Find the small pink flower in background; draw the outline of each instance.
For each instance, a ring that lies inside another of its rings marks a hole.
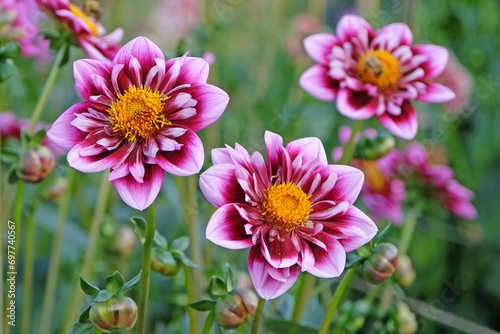
[[[75,36],[82,47],[89,57],[98,60],[111,62],[120,48],[119,43],[123,35],[123,30],[120,28],[105,36],[106,31],[104,27],[94,18],[92,13],[87,13],[81,8],[72,3],[67,0],[36,0],[37,4],[49,14],[53,16],[56,20],[67,27]]]
[[[59,117],[48,134],[54,142],[64,148],[69,149],[68,160],[71,166],[83,172],[96,172],[111,169],[109,176],[121,197],[129,206],[141,210],[149,206],[157,196],[162,185],[165,171],[175,175],[185,176],[198,173],[203,165],[204,157],[203,144],[194,131],[203,129],[216,121],[226,108],[229,98],[224,91],[206,83],[210,67],[203,59],[186,56],[165,61],[162,51],[146,37],[138,37],[121,48],[111,64],[103,61],[83,59],[74,63],[74,73],[77,90],[85,101],[75,104]]]
[[[30,126],[30,120],[26,119],[19,120],[14,113],[10,112],[2,112],[0,115],[0,133],[2,141],[3,142],[9,138],[14,138],[20,141],[21,135],[21,130],[28,130]],[[62,149],[46,136],[42,141],[42,145],[50,149],[56,158],[60,157],[66,150]],[[40,121],[35,127],[34,131],[35,133],[44,128],[48,130],[51,126],[47,124]]]
[[[455,98],[445,103],[445,107],[447,111],[453,114],[458,114],[466,108],[469,102],[474,86],[473,76],[468,69],[461,65],[459,61],[454,54],[451,54],[446,66],[441,74],[435,80],[450,88],[455,94]]]
[[[211,52],[205,52],[202,56],[202,57],[209,65],[213,65],[214,64],[216,59],[215,55]]]
[[[371,160],[353,159],[352,164],[353,166],[360,169],[365,174],[365,178],[361,192],[361,197],[371,214],[371,217],[376,221],[385,218],[394,224],[399,225],[403,222],[402,203],[406,196],[406,189],[403,181],[398,178],[397,167],[400,161],[401,152],[394,149],[391,152],[375,161]],[[342,126],[339,131],[339,137],[341,145],[345,145],[351,135],[351,128],[347,126]],[[355,137],[355,143],[362,136],[373,138],[377,136],[377,131],[373,129],[367,129]],[[334,161],[338,161],[342,154],[343,149],[339,147],[332,152]]]
[[[304,51],[302,40],[307,36],[320,32],[324,27],[323,23],[309,14],[304,12],[305,13],[300,13],[293,17],[290,25],[290,29],[285,40],[285,46],[288,53],[296,63],[305,63],[309,58]]]
[[[443,47],[429,44],[425,45],[412,45],[412,33],[405,23],[394,23],[375,31],[363,18],[353,15],[344,15],[338,23],[336,30],[337,35],[325,34],[318,34],[310,36],[304,40],[304,45],[309,56],[319,63],[306,71],[300,79],[301,86],[310,94],[319,99],[330,101],[336,100],[339,113],[353,119],[366,119],[376,116],[383,126],[397,136],[411,140],[416,135],[418,126],[417,115],[410,101],[415,100],[438,103],[450,101],[455,95],[450,89],[438,83],[428,82],[443,71],[448,59],[448,51]]]
[[[418,143],[411,143],[405,150],[402,161],[406,172],[410,174],[414,173],[423,181],[425,185],[430,187],[433,192],[446,209],[458,216],[468,219],[475,219],[477,216],[477,211],[470,201],[474,198],[474,193],[467,188],[461,185],[454,178],[454,173],[452,169],[444,165],[432,165],[428,154],[423,146]]]
[[[306,138],[293,141],[283,148],[283,138],[271,132],[266,132],[265,137],[267,156],[267,163],[258,151],[251,155],[237,143],[234,149],[230,147],[212,150],[213,165],[200,176],[200,187],[204,195],[217,209],[209,221],[206,232],[207,238],[219,246],[232,249],[241,249],[251,247],[248,262],[250,276],[259,295],[266,299],[272,299],[284,294],[295,282],[301,270],[319,277],[337,277],[344,271],[346,254],[370,241],[378,230],[371,219],[353,205],[363,185],[363,174],[353,167],[338,165],[328,165],[325,151],[320,140],[316,138]]]
[[[43,61],[50,58],[49,51],[49,41],[44,39],[39,33],[38,27],[34,24],[41,18],[39,17],[43,15],[33,0],[0,0],[0,15],[1,19],[0,28],[0,38],[4,41],[17,41],[21,47],[21,56],[26,58],[33,57]]]

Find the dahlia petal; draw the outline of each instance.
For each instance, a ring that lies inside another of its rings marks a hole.
[[[276,167],[281,165],[281,153],[283,149],[283,138],[279,135],[275,133],[266,130],[264,136],[264,140],[265,140],[268,163],[271,167]]]
[[[116,179],[112,181],[122,200],[128,205],[138,210],[143,210],[151,205],[159,194],[164,178],[164,171],[159,167],[155,165],[151,165],[147,164],[145,168],[145,174],[142,183],[137,182],[130,174],[122,178]]]
[[[168,62],[163,62],[162,66],[166,69],[168,66],[168,70],[165,75],[161,82],[159,78],[158,85],[159,85],[157,89],[163,94],[170,91],[173,87],[179,76],[181,65],[179,58],[175,58],[167,61]],[[157,60],[158,64],[162,60]],[[158,73],[162,73],[161,71]]]
[[[315,259],[314,254],[308,242],[303,239],[301,240],[300,249],[301,247],[300,254],[300,259],[299,263],[302,271],[307,271],[313,268],[315,263]]]
[[[200,180],[199,182],[201,191],[208,201],[217,208],[230,203],[245,203],[245,195],[235,177],[235,168],[233,164],[216,164],[208,169],[200,175]]]
[[[436,103],[440,103],[447,102],[455,98],[455,93],[450,89],[438,83],[427,83],[427,92],[418,95],[417,99],[425,102]]]
[[[329,61],[328,56],[332,51],[333,46],[339,44],[339,38],[331,34],[320,33],[306,37],[304,40],[304,47],[308,55],[314,60],[319,63],[324,64],[328,64]]]
[[[139,87],[143,84],[142,79],[142,69],[140,64],[139,63],[138,59],[133,56],[130,56],[129,67],[129,77],[134,85],[134,86]]]
[[[431,79],[437,76],[442,73],[448,61],[449,54],[447,49],[441,46],[434,45],[430,44],[426,44],[422,45],[416,45],[412,46],[412,50],[415,55],[423,55],[428,58],[419,66],[424,69],[425,73],[424,79]]]
[[[215,148],[217,149],[212,149],[211,154],[212,163],[215,165],[218,164],[223,164],[227,163],[229,164],[233,164],[233,161],[231,157],[227,148]]]
[[[285,281],[274,279],[269,273],[270,267],[273,271],[273,267],[269,265],[261,253],[258,245],[251,248],[249,255],[248,262],[249,273],[255,288],[259,296],[267,300],[276,298],[280,296],[293,286],[299,275],[300,271],[300,267],[296,265],[290,268],[275,269],[274,271],[281,271],[281,277],[285,278]]]
[[[342,201],[346,201],[350,204],[354,203],[360,192],[364,181],[364,174],[356,168],[350,166],[340,165],[320,166],[318,169],[324,179],[327,179],[332,174],[337,174],[337,179],[334,187],[330,193],[323,198],[334,201],[337,203]]]
[[[314,221],[321,220],[328,220],[332,219],[337,216],[342,216],[346,213],[350,206],[348,202],[344,201],[340,202],[326,201],[315,202],[312,206],[313,210],[309,216],[309,219]]]
[[[113,66],[119,64],[123,64],[128,65],[130,61],[131,57],[136,57],[144,73],[148,73],[150,69],[156,65],[155,58],[158,58],[163,60],[165,59],[163,53],[159,47],[147,38],[142,36],[134,39],[129,42],[122,47],[121,48],[116,55],[113,61]]]
[[[311,195],[310,200],[313,202],[323,199],[326,195],[330,193],[334,187],[337,181],[338,177],[336,173],[330,173],[326,178],[326,180],[321,183],[320,188],[311,193],[311,190],[307,193]]]
[[[145,175],[145,170],[144,161],[141,150],[138,150],[132,154],[131,155],[132,161],[129,162],[129,171],[130,173],[134,178],[137,182],[142,183]],[[134,158],[133,160],[134,156],[135,154],[135,160]]]
[[[79,102],[72,106],[68,109],[55,121],[50,129],[47,133],[47,136],[57,145],[65,149],[70,149],[86,138],[86,134],[74,127],[71,123],[75,118],[76,120],[76,115],[83,112],[86,112],[88,107],[90,107],[89,102]]]
[[[299,80],[300,86],[308,93],[312,96],[318,99],[328,101],[333,101],[337,98],[337,94],[339,86],[338,81],[334,81],[329,74],[329,70],[328,66],[318,64],[313,66],[304,72],[301,76]]]
[[[203,145],[200,139],[195,132],[188,128],[185,134],[177,138],[177,142],[183,145],[180,150],[170,151],[165,152],[159,151],[156,156],[155,160],[159,166],[169,173],[174,175],[183,176],[193,175],[199,172],[203,164],[204,158],[204,154]]]
[[[299,255],[299,251],[294,245],[290,237],[287,232],[280,228],[273,228],[261,236],[261,250],[264,257],[274,268],[283,268],[290,267],[297,263]]]
[[[367,119],[375,115],[379,107],[380,101],[378,97],[373,97],[362,91],[358,92],[345,88],[341,88],[338,93],[337,107],[340,113],[352,119],[358,120]]]
[[[233,204],[226,204],[217,209],[208,223],[206,231],[206,238],[219,246],[231,249],[244,249],[253,246],[251,235],[248,235],[245,230],[244,226],[246,222],[240,215],[238,211]]]
[[[207,81],[209,73],[209,65],[203,58],[193,57],[185,57],[183,60],[177,82],[179,84],[187,84],[185,83],[194,84],[205,84]]]
[[[399,46],[404,45],[411,46],[413,39],[412,33],[408,26],[404,23],[392,23],[382,28],[377,31],[377,37],[373,40],[372,46],[376,45],[376,40],[383,36],[385,39],[385,43],[379,44],[380,48],[388,51],[392,51],[398,48]]]
[[[68,152],[67,159],[70,166],[82,172],[89,173],[102,171],[111,168],[125,160],[133,149],[132,145],[124,145],[118,149],[111,152],[107,151],[100,154],[90,156],[80,154],[81,150],[88,152],[88,148],[96,143],[94,139],[90,138],[89,139],[83,140],[78,143]]]
[[[306,138],[302,138],[291,142],[287,145],[285,149],[289,154],[290,158],[292,161],[301,154],[303,158],[303,163],[306,163],[310,161],[319,161],[320,164],[324,165],[328,164],[327,157],[324,147],[320,139],[313,137]]]
[[[402,111],[400,115],[392,115],[388,113],[384,113],[377,116],[377,117],[382,125],[395,135],[404,139],[410,140],[414,138],[417,132],[418,128],[418,122],[417,115],[413,107],[409,101],[404,101],[401,107]]]
[[[129,165],[125,163],[123,163],[111,170],[108,176],[108,181],[112,181],[117,179],[122,178],[128,175],[129,173]]]
[[[454,177],[454,172],[450,167],[443,165],[430,165],[432,166],[427,166],[425,173],[425,177],[427,178],[433,183],[438,186],[443,186]]]
[[[111,76],[111,81],[116,94],[121,94],[128,90],[132,84],[132,83],[128,77],[123,73],[124,65],[122,64],[117,64],[113,66]]]
[[[105,81],[110,79],[110,75],[112,68],[110,64],[102,61],[91,59],[81,59],[74,62],[73,71],[76,85],[76,89],[82,98],[88,100],[92,96],[106,94],[106,91],[101,90],[96,87],[94,81],[92,77],[96,75],[102,77]]]
[[[354,15],[344,15],[337,24],[336,29],[336,33],[340,40],[340,41],[345,42],[354,37],[364,39],[367,37],[359,37],[364,35],[366,36],[375,34],[373,29],[366,20],[358,16]]]
[[[313,252],[315,259],[314,267],[308,270],[309,273],[318,277],[327,278],[338,277],[344,270],[346,258],[346,253],[340,242],[335,237],[324,232],[320,232],[315,236],[326,245],[326,250],[313,244],[312,243]]]

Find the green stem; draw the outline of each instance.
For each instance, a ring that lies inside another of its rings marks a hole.
[[[316,277],[307,273],[299,289],[295,303],[292,318],[293,321],[300,323],[304,313],[307,306],[307,302],[310,296],[313,289]]]
[[[363,120],[356,120],[352,128],[351,135],[348,141],[344,147],[342,156],[338,162],[338,164],[348,165],[352,161],[354,153],[354,140],[356,135],[360,129],[363,122]]]
[[[95,327],[93,333],[96,334],[101,334],[102,332],[96,328]]]
[[[195,300],[195,298],[193,282],[190,271],[190,268],[185,265],[183,265],[183,266],[185,277],[186,293],[187,291],[188,301],[189,303],[193,303]],[[188,310],[190,322],[190,333],[192,334],[196,334],[198,326],[197,317],[196,311],[192,308],[188,306]]]
[[[64,231],[69,209],[71,189],[75,178],[76,171],[71,168],[68,172],[69,184],[65,194],[61,195],[58,209],[58,213],[56,226],[52,243],[52,248],[48,273],[45,289],[45,295],[42,310],[42,322],[40,326],[40,333],[49,333],[51,329],[51,323],[56,294],[60,260],[61,249],[63,241]]]
[[[149,293],[151,266],[151,255],[155,232],[155,217],[154,204],[151,204],[147,209],[148,222],[147,227],[146,236],[143,248],[142,273],[141,284],[141,289],[138,314],[138,334],[146,334],[146,327],[147,305]]]
[[[100,186],[93,217],[91,223],[89,238],[82,266],[80,270],[80,276],[90,280],[94,258],[98,248],[98,244],[101,226],[109,197],[111,186],[111,182],[108,181],[108,173],[103,173],[102,176]],[[65,325],[71,322],[75,323],[75,319],[80,310],[80,306],[84,295],[81,291],[80,288],[79,280],[75,279],[71,294],[68,300],[65,314],[61,323]]]
[[[407,254],[417,223],[418,219],[421,213],[421,209],[419,205],[416,205],[414,209],[410,213],[407,219],[404,223],[402,229],[401,237],[398,249],[399,256]]]
[[[342,279],[339,284],[335,292],[331,302],[328,308],[326,313],[322,324],[318,334],[326,334],[332,320],[334,314],[337,308],[344,293],[349,285],[351,281],[354,276],[356,267],[352,267],[347,271]]]
[[[22,316],[21,329],[21,334],[30,334],[31,314],[31,302],[33,283],[33,271],[35,248],[35,221],[38,204],[39,203],[35,202],[30,216],[27,222],[26,241],[24,275],[24,280],[23,284],[24,288],[23,295]]]
[[[212,309],[209,313],[206,319],[203,329],[202,334],[209,334],[211,329],[212,328],[215,317],[215,310]]]
[[[52,90],[58,75],[65,55],[69,46],[69,45],[65,43],[61,47],[58,52],[55,62],[53,64],[52,68],[46,81],[41,94],[38,100],[32,115],[30,123],[29,133],[32,135],[34,131],[35,127],[39,120]]]
[[[250,334],[258,334],[261,321],[266,301],[265,299],[259,297],[259,300],[257,308],[255,313],[254,318],[252,325]]]

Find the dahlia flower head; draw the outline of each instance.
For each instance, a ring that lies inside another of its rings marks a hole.
[[[352,161],[351,165],[359,169],[364,172],[365,177],[361,193],[361,198],[370,212],[372,218],[377,222],[383,217],[395,225],[400,225],[403,221],[402,202],[406,197],[406,190],[404,182],[398,177],[397,168],[401,160],[401,152],[393,148],[388,154],[376,160],[365,160],[356,158]],[[342,126],[339,130],[339,138],[342,145],[346,144],[351,136],[352,130],[349,126]],[[372,138],[378,137],[376,129],[367,129],[355,136],[354,143],[358,142],[361,136]],[[334,161],[339,161],[343,152],[343,147],[338,147],[333,150],[332,155]]]
[[[217,245],[231,249],[251,248],[248,259],[249,273],[258,294],[264,299],[273,299],[285,293],[296,281],[300,272],[305,271],[319,277],[329,278],[339,276],[344,270],[347,252],[353,251],[371,240],[377,232],[377,228],[371,219],[353,205],[361,189],[364,177],[362,172],[353,167],[340,165],[329,165],[323,145],[318,138],[305,138],[293,141],[284,147],[282,138],[275,133],[265,132],[267,160],[257,151],[251,155],[240,145],[212,150],[213,166],[200,175],[200,187],[203,194],[217,209],[207,225],[206,237]]]
[[[111,62],[120,48],[119,43],[123,35],[123,30],[119,27],[109,34],[105,35],[106,31],[104,27],[96,20],[95,15],[92,11],[86,11],[67,0],[36,0],[37,4],[50,15],[54,17],[56,21],[67,27],[70,32],[74,34],[82,48],[90,58],[105,61]]]
[[[111,169],[108,179],[113,183],[124,202],[140,211],[147,208],[158,195],[164,179],[164,171],[174,175],[185,176],[198,173],[203,165],[204,153],[202,142],[195,132],[208,126],[219,118],[227,106],[229,99],[228,95],[219,88],[206,83],[210,67],[204,59],[186,56],[165,60],[163,53],[157,46],[145,37],[138,37],[121,48],[112,63],[89,59],[78,60],[74,64],[74,75],[78,92],[84,100],[72,106],[55,121],[48,135],[57,145],[70,150],[67,157],[69,165],[82,172],[96,172]]]
[[[383,126],[395,135],[405,139],[411,139],[415,137],[418,127],[417,115],[410,100],[438,103],[449,101],[456,95],[449,89],[441,84],[428,81],[439,75],[445,67],[448,57],[448,52],[444,47],[428,44],[412,45],[412,34],[408,26],[403,23],[390,24],[376,31],[361,17],[354,15],[344,15],[337,24],[336,31],[337,35],[325,34],[318,34],[307,37],[304,41],[305,50],[311,58],[319,63],[308,69],[300,78],[300,85],[310,94],[318,99],[330,101],[336,100],[337,108],[341,114],[356,120],[366,119],[376,116]]]

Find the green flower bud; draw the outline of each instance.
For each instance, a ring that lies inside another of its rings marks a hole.
[[[127,225],[122,225],[119,229],[115,237],[113,244],[113,248],[117,254],[123,257],[127,257],[132,254],[137,240],[136,236],[132,228]]]
[[[393,137],[389,134],[383,133],[379,133],[376,138],[363,137],[359,140],[356,146],[356,153],[358,158],[366,160],[377,160],[383,157],[389,153],[395,146],[395,141]]]
[[[131,298],[121,295],[117,295],[104,302],[94,302],[91,307],[89,316],[92,323],[96,328],[105,333],[110,333],[110,329],[120,329],[125,328],[129,330],[135,325],[137,318],[137,305]]]
[[[412,266],[412,262],[410,258],[406,255],[400,255],[398,258],[398,262],[397,267],[395,273],[395,277],[398,283],[402,286],[408,286],[412,284],[415,279],[416,275],[415,271]]]
[[[180,271],[181,265],[178,260],[173,257],[170,252],[166,251],[162,251],[154,247],[152,254],[151,263],[151,268],[155,271],[167,277],[171,277],[175,276]]]
[[[22,155],[20,159],[20,166],[18,173],[19,178],[28,183],[37,183],[48,177],[52,172],[55,166],[56,162],[54,155],[46,146],[40,146],[35,148],[28,148]]]
[[[415,315],[409,308],[406,304],[402,302],[398,302],[397,306],[398,310],[396,316],[396,321],[397,325],[398,333],[403,334],[411,334],[415,333],[418,329],[418,324]]]
[[[393,275],[394,272],[397,265],[398,259],[398,251],[396,247],[392,244],[388,243],[380,243],[375,247],[371,256],[364,262],[363,269],[363,275],[365,279],[369,282],[373,284],[378,284],[383,282]]]
[[[215,309],[215,318],[218,324],[223,327],[229,329],[235,329],[247,322],[252,317],[256,310],[258,302],[258,297],[252,290],[244,289],[235,289],[217,301]]]

